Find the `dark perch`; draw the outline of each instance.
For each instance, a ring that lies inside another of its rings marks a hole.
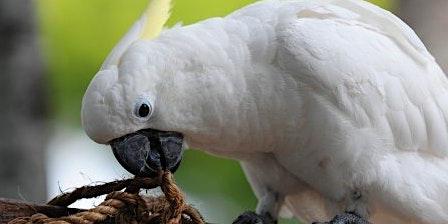
[[[83,211],[79,209],[69,208],[57,206],[42,205],[38,205],[20,201],[14,200],[4,199],[0,198],[0,224],[6,224],[10,221],[18,217],[27,217],[37,213],[41,213],[53,218],[64,216],[66,216],[77,213]]]
[[[78,188],[71,192],[62,194],[49,202],[45,205],[38,205],[4,199],[0,201],[0,224],[48,224],[52,223],[79,224],[91,223],[102,224],[108,224],[112,223],[119,224],[137,223],[156,224],[164,223],[175,224],[205,224],[203,218],[198,211],[186,203],[183,194],[176,185],[170,171],[161,171],[157,177],[151,178],[138,178],[116,181],[95,186],[86,186]],[[86,210],[68,208],[68,206],[80,199],[92,198],[107,194],[106,199],[96,207]],[[152,196],[144,196],[139,194],[141,189],[151,189],[160,187],[164,195],[156,197]]]

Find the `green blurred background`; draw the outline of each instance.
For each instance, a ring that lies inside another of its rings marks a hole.
[[[40,40],[48,74],[47,78],[50,83],[49,100],[51,108],[51,117],[56,117],[56,122],[76,129],[80,129],[80,108],[82,96],[89,82],[101,65],[104,59],[120,38],[142,13],[146,7],[148,0],[38,0],[37,5]],[[230,223],[232,219],[245,210],[253,210],[256,205],[256,200],[237,162],[216,158],[197,151],[190,150],[186,153],[183,165],[176,175],[178,181],[182,188],[192,195],[200,202],[199,206],[208,208],[206,216],[214,223]],[[178,0],[174,2],[173,14],[167,26],[171,26],[179,22],[190,24],[210,17],[223,16],[254,1],[248,0]],[[374,3],[392,10],[397,2],[389,0],[375,0]],[[282,223],[296,223],[298,222],[283,220]]]

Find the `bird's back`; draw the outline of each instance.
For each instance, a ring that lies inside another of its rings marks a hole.
[[[335,0],[321,5],[304,9],[297,13],[297,18],[280,26],[280,52],[286,52],[295,56],[297,60],[291,61],[279,59],[282,66],[296,77],[298,81],[303,83],[331,106],[357,128],[370,128],[381,130],[382,135],[391,139],[397,149],[408,151],[417,151],[445,157],[448,152],[448,134],[446,117],[448,119],[448,80],[439,66],[412,30],[400,20],[388,12],[361,1]]]

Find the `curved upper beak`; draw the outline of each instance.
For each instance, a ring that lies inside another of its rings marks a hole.
[[[119,163],[128,171],[136,176],[147,177],[152,177],[162,170],[170,170],[171,172],[175,172],[179,166],[183,155],[183,135],[179,133],[175,132],[160,131],[151,129],[144,129],[111,141],[110,144],[114,154]]]

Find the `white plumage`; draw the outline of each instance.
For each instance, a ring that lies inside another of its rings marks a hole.
[[[141,129],[149,128],[182,132],[190,146],[215,154],[240,160],[245,171],[260,201],[259,210],[268,210],[277,213],[281,206],[303,221],[327,221],[336,214],[346,211],[354,211],[376,223],[419,223],[448,224],[448,79],[413,31],[399,19],[390,13],[361,0],[271,0],[262,1],[237,11],[224,18],[213,18],[193,25],[165,30],[154,40],[139,40],[139,30],[143,26],[138,22],[105,63],[88,89],[83,101],[82,120],[87,134],[95,141],[105,144],[111,140]],[[143,122],[131,115],[137,98],[150,97],[154,111],[152,118]],[[280,196],[279,203],[271,203],[272,191]]]

